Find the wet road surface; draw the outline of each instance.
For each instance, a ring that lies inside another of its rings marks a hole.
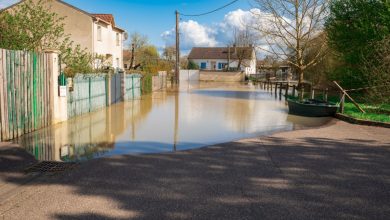
[[[47,161],[84,161],[90,159],[114,155],[169,152],[187,150],[213,144],[227,142],[235,140],[269,134],[279,131],[287,131],[300,128],[320,126],[328,122],[330,118],[308,118],[288,115],[285,102],[275,98],[272,94],[252,85],[238,84],[216,84],[205,83],[196,85],[184,84],[178,89],[163,91],[143,96],[138,100],[116,104],[100,110],[71,119],[66,122],[40,130],[24,136],[18,139],[17,143],[21,145],[37,159]]]

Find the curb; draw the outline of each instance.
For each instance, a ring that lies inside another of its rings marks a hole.
[[[344,114],[338,113],[336,113],[335,118],[339,119],[340,120],[345,121],[349,123],[362,125],[371,126],[382,127],[386,128],[390,128],[390,123],[383,122],[369,121],[370,120],[357,119]]]

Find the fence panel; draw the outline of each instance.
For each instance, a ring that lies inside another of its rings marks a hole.
[[[78,75],[73,78],[73,91],[69,91],[68,100],[68,116],[69,118],[86,113],[94,111],[107,105],[107,90],[106,75],[98,74],[87,74],[83,75]]]
[[[121,101],[121,74],[118,73],[116,74],[111,75],[110,79],[111,87],[111,104],[117,103],[117,102]]]
[[[50,94],[51,82],[50,77],[53,73],[49,66],[50,54],[21,51],[16,51],[0,49],[0,102],[1,140],[8,140],[16,138],[24,134],[41,128],[51,123],[51,111],[50,109],[51,103]]]
[[[124,100],[128,101],[134,99],[139,98],[141,95],[141,75],[137,74],[128,74],[124,76],[125,95]]]

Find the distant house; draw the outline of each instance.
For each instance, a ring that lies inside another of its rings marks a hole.
[[[126,49],[124,50],[123,51],[123,65],[124,69],[129,69],[131,64],[131,59],[132,53],[131,55],[131,50]]]
[[[270,63],[265,60],[258,60],[257,63],[257,74],[261,77],[268,79],[283,80],[292,80],[293,78],[293,74],[291,66],[285,62],[280,62],[275,61]]]
[[[56,13],[61,17],[65,17],[64,22],[65,26],[64,28],[65,34],[70,34],[70,38],[75,44],[79,44],[84,49],[85,47],[89,53],[96,55],[100,55],[104,59],[95,59],[95,67],[101,67],[102,65],[109,66],[116,68],[122,68],[123,64],[123,56],[122,52],[123,48],[123,42],[125,39],[125,31],[115,24],[114,16],[111,14],[92,14],[82,10],[60,0],[53,0],[51,1],[44,1],[47,5],[50,11]],[[25,0],[23,0],[7,8],[3,9],[11,11],[16,6],[25,2]],[[38,2],[38,0],[34,0],[33,1]]]
[[[255,51],[253,47],[194,47],[188,56],[188,60],[193,62],[197,64],[201,70],[222,71],[226,70],[237,69],[239,66],[239,70],[244,71],[247,75],[256,73],[256,55]]]

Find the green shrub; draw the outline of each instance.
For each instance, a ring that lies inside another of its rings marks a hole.
[[[142,74],[141,83],[141,90],[142,94],[147,94],[152,92],[152,80],[153,74],[149,73],[144,73]]]
[[[199,65],[194,62],[195,61],[189,60],[187,68],[191,70],[198,70],[199,69]]]

